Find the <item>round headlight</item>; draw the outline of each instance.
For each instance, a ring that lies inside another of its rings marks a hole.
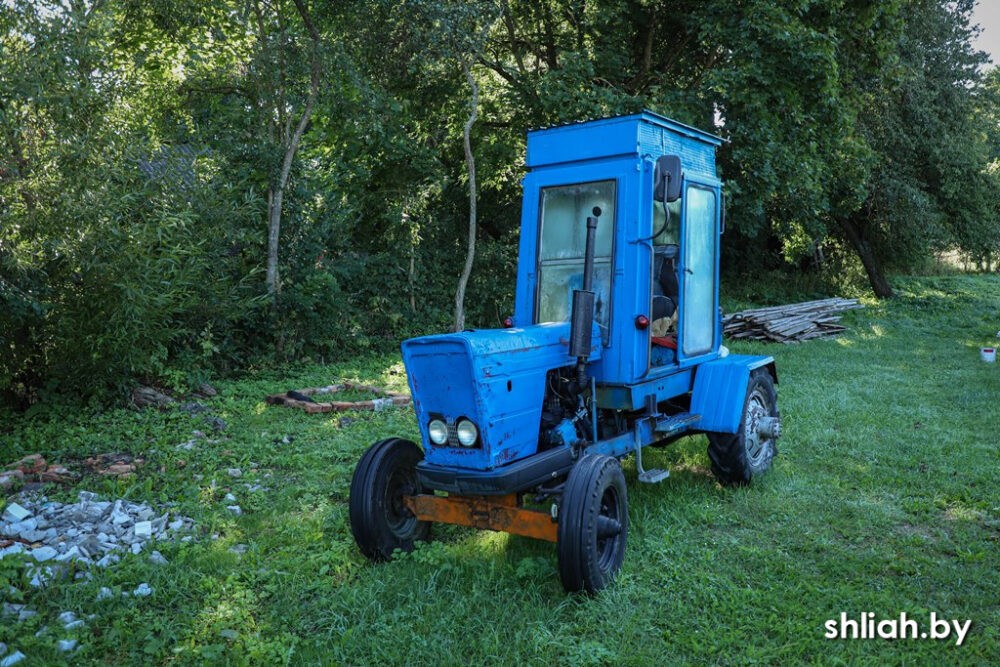
[[[478,432],[476,427],[470,420],[463,419],[458,422],[456,429],[456,433],[460,444],[467,447],[473,446],[476,442],[478,438]]]
[[[428,434],[431,441],[437,445],[442,445],[446,443],[448,438],[447,428],[446,423],[439,419],[432,419],[428,425]]]

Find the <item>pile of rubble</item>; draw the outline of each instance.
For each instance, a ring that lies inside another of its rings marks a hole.
[[[54,574],[53,565],[74,562],[80,565],[93,565],[104,567],[119,560],[122,552],[140,553],[151,541],[172,538],[193,528],[193,520],[179,515],[160,514],[150,506],[119,499],[115,501],[99,500],[95,493],[80,491],[77,503],[61,503],[48,500],[45,496],[21,495],[16,502],[8,504],[0,518],[0,558],[13,554],[27,554],[37,563],[46,564],[47,568],[36,572],[32,583],[38,586]],[[185,541],[192,539],[189,534],[180,538]]]
[[[26,557],[27,572],[32,586],[39,587],[75,569],[77,578],[90,577],[84,566],[106,567],[119,561],[124,553],[140,554],[156,540],[178,538],[182,541],[192,541],[193,520],[176,514],[160,513],[148,505],[121,500],[100,500],[95,493],[80,491],[76,503],[60,503],[34,493],[23,493],[7,504],[0,516],[0,558],[20,554]],[[5,602],[0,609],[0,622],[22,622],[38,613],[25,605]],[[71,611],[64,611],[57,617],[64,631],[71,631],[85,625],[87,619],[80,619]],[[8,652],[8,647],[0,643],[0,667],[10,667],[27,658],[21,651]],[[144,581],[130,591],[122,591],[121,596],[147,597],[155,591]],[[60,651],[68,653],[77,650],[78,639],[63,638],[55,644]],[[159,551],[151,550],[148,557],[153,564],[165,565],[168,561]],[[110,588],[102,587],[96,599],[110,599],[115,595]],[[47,631],[44,626],[36,636]]]

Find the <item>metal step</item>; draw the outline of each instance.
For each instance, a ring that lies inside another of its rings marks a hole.
[[[635,458],[639,481],[643,483],[653,484],[662,482],[669,477],[669,470],[661,469],[655,469],[645,470],[642,463],[642,447],[637,447],[635,451]]]
[[[686,412],[668,416],[658,419],[654,430],[656,433],[667,435],[681,430],[700,420],[702,415]]]
[[[668,478],[670,474],[669,470],[663,469],[649,469],[651,470],[646,470],[640,473],[638,477],[639,481],[643,483],[654,484],[661,482]]]

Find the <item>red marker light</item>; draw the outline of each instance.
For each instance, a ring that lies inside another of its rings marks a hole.
[[[636,328],[642,330],[647,329],[650,323],[649,319],[644,315],[638,315],[635,321]]]
[[[503,323],[505,328],[511,328],[515,325],[514,324],[512,317],[509,316],[504,319]]]

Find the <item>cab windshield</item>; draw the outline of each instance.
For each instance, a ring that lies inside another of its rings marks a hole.
[[[596,235],[593,289],[596,295],[596,320],[600,326],[603,343],[607,346],[610,314],[611,274],[615,217],[615,180],[610,180],[573,185],[543,188],[541,193],[540,222],[540,237],[538,261],[537,323],[569,321],[573,289],[582,289],[586,238],[586,220],[596,206],[601,209]]]

